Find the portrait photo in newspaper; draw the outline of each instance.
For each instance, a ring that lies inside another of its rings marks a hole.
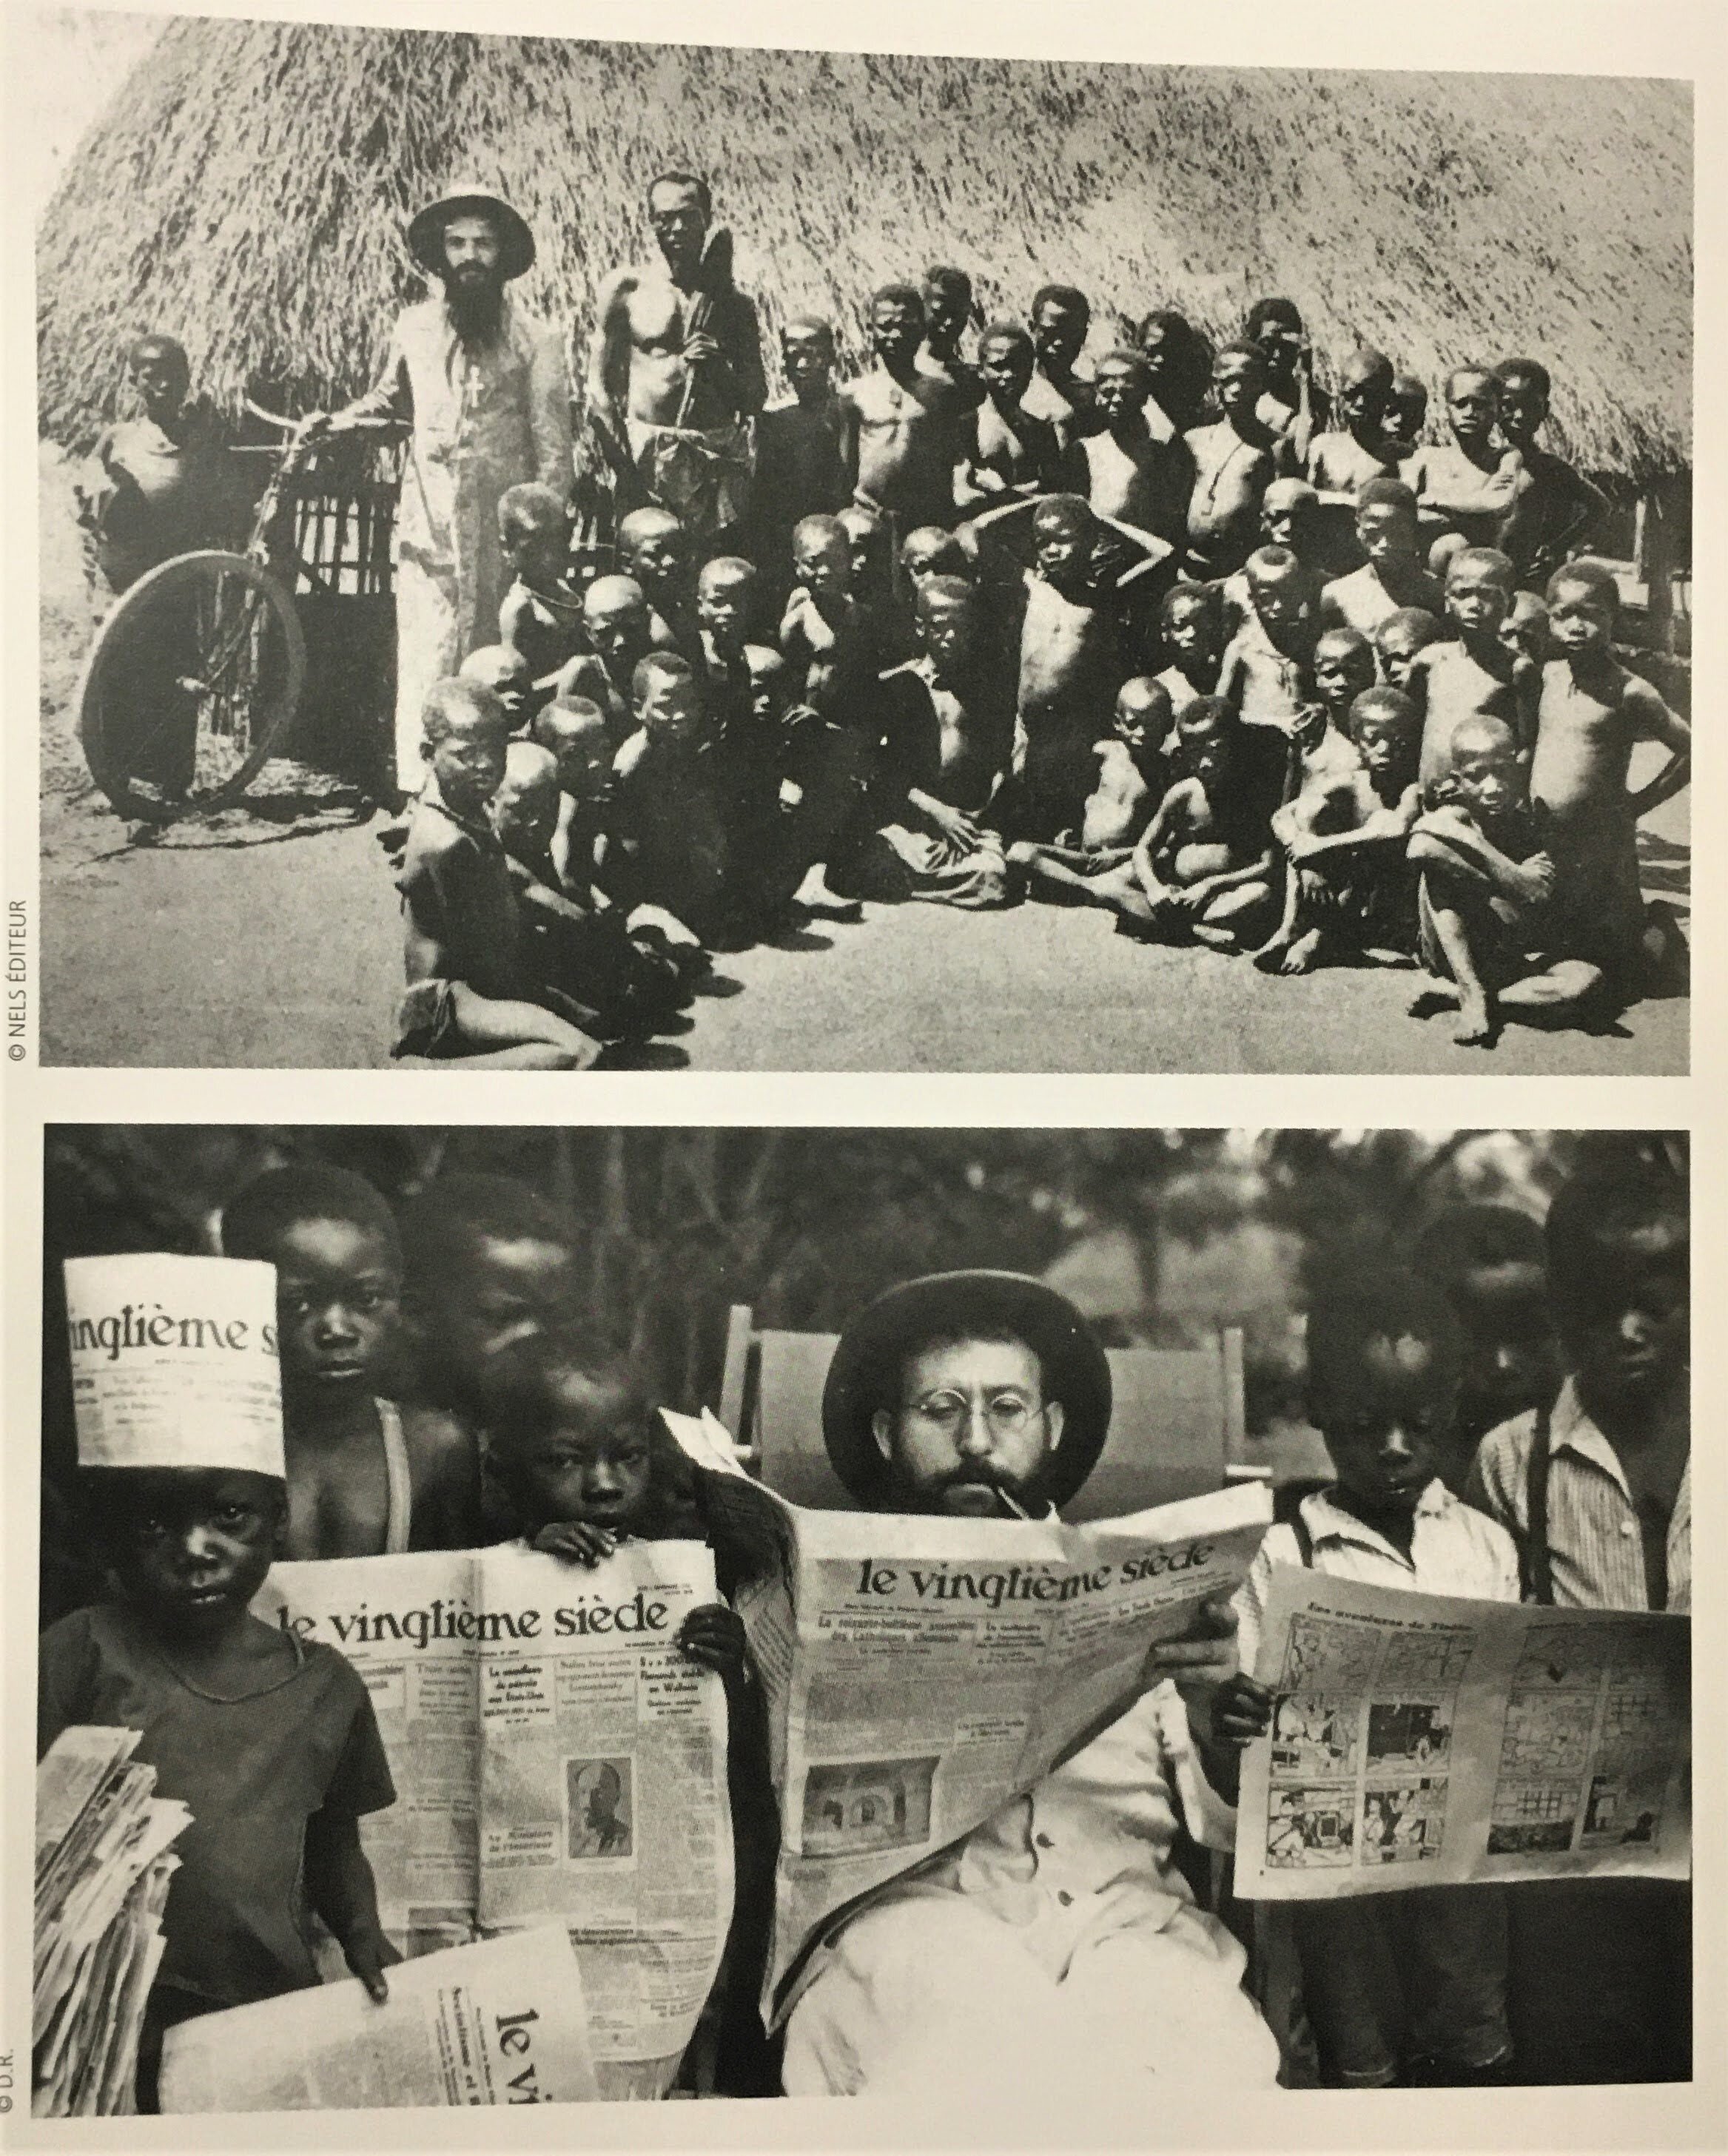
[[[1691,2076],[1689,1139],[1678,1130],[61,1124],[45,1127],[33,2106],[39,2117],[859,2095],[1024,2107],[1259,2092],[1684,2082]]]
[[[1693,107],[1690,83],[1654,77],[1154,66],[777,50],[58,9],[39,16],[35,172],[42,650],[42,1059],[48,1065],[1674,1075],[1689,1068]]]

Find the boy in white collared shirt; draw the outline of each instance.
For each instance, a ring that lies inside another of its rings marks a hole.
[[[1520,1589],[1516,1548],[1506,1530],[1453,1496],[1434,1470],[1454,1409],[1463,1354],[1457,1319],[1440,1291],[1408,1273],[1388,1271],[1330,1282],[1308,1316],[1309,1414],[1326,1440],[1338,1480],[1304,1501],[1293,1523],[1271,1527],[1237,1599],[1242,1672],[1220,1690],[1214,1722],[1221,1738],[1242,1743],[1269,1726],[1273,1694],[1251,1676],[1273,1564],[1302,1564],[1335,1576],[1427,1593],[1516,1602]],[[1509,2078],[1513,2049],[1507,2017],[1507,1937],[1504,1892],[1496,1887],[1448,1887],[1295,1905],[1292,1910],[1305,2003],[1328,2082],[1345,2087],[1495,2084]],[[1396,1769],[1388,1766],[1387,1799],[1371,1788],[1367,1804],[1391,1819]]]

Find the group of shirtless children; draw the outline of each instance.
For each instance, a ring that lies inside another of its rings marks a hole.
[[[838,387],[832,326],[800,315],[779,333],[788,397],[760,417],[748,519],[702,538],[653,504],[622,516],[607,574],[576,565],[567,504],[542,485],[512,487],[499,510],[513,579],[491,644],[433,690],[401,873],[409,972],[396,1053],[573,1068],[665,1027],[695,989],[709,957],[815,916],[855,918],[861,899],[997,907],[1025,898],[1104,906],[1145,941],[1205,945],[1286,974],[1335,963],[1421,964],[1431,977],[1412,1011],[1455,1007],[1459,1042],[1491,1045],[1504,1023],[1600,1024],[1664,978],[1681,953],[1673,925],[1643,906],[1635,848],[1638,820],[1688,783],[1689,728],[1614,652],[1618,589],[1610,570],[1581,553],[1605,507],[1596,489],[1536,440],[1548,414],[1549,377],[1530,359],[1455,369],[1444,384],[1448,440],[1425,440],[1427,394],[1378,352],[1350,356],[1329,408],[1290,302],[1263,300],[1198,381],[1193,332],[1166,314],[1082,370],[1091,311],[1077,290],[1047,285],[1021,325],[991,321],[963,355],[972,294],[964,272],[940,268],[872,299],[867,371]],[[1633,751],[1647,741],[1667,752],[1652,778],[1631,787]]]

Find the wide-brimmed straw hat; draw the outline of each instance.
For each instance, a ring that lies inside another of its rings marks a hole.
[[[845,1486],[866,1506],[887,1507],[892,1495],[892,1476],[871,1429],[877,1409],[897,1409],[900,1375],[907,1353],[933,1336],[1004,1332],[1023,1340],[1041,1361],[1046,1401],[1059,1401],[1065,1410],[1062,1439],[1040,1479],[1039,1493],[1059,1508],[1084,1485],[1104,1445],[1112,1413],[1112,1382],[1106,1353],[1077,1306],[1058,1291],[1031,1276],[1000,1270],[965,1270],[923,1276],[892,1288],[857,1314],[843,1329],[828,1372],[822,1401],[823,1434],[831,1462]]]
[[[457,215],[485,214],[496,221],[500,241],[500,274],[506,281],[520,276],[532,266],[537,254],[533,235],[523,217],[500,196],[477,182],[462,180],[417,213],[408,226],[407,239],[409,250],[419,265],[435,275],[443,275],[445,267],[441,243],[445,226]]]

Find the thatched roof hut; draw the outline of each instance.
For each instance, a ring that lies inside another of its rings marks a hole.
[[[1691,345],[1691,103],[1687,85],[1656,80],[1155,69],[739,51],[239,21],[175,21],[75,156],[44,219],[39,247],[41,428],[69,444],[85,442],[114,408],[121,341],[147,326],[181,334],[206,388],[230,405],[259,385],[302,408],[350,395],[368,378],[390,311],[418,289],[399,237],[408,212],[460,172],[495,178],[532,218],[542,250],[526,296],[585,337],[599,276],[640,249],[642,184],[668,161],[707,171],[737,237],[738,275],[769,315],[815,306],[851,336],[872,286],[942,258],[972,267],[986,308],[1023,309],[1047,277],[1088,289],[1104,322],[1174,305],[1214,334],[1232,332],[1257,293],[1289,292],[1326,352],[1370,340],[1430,381],[1461,360],[1528,351],[1553,365],[1558,424],[1581,462],[1653,480],[1689,462]]]

